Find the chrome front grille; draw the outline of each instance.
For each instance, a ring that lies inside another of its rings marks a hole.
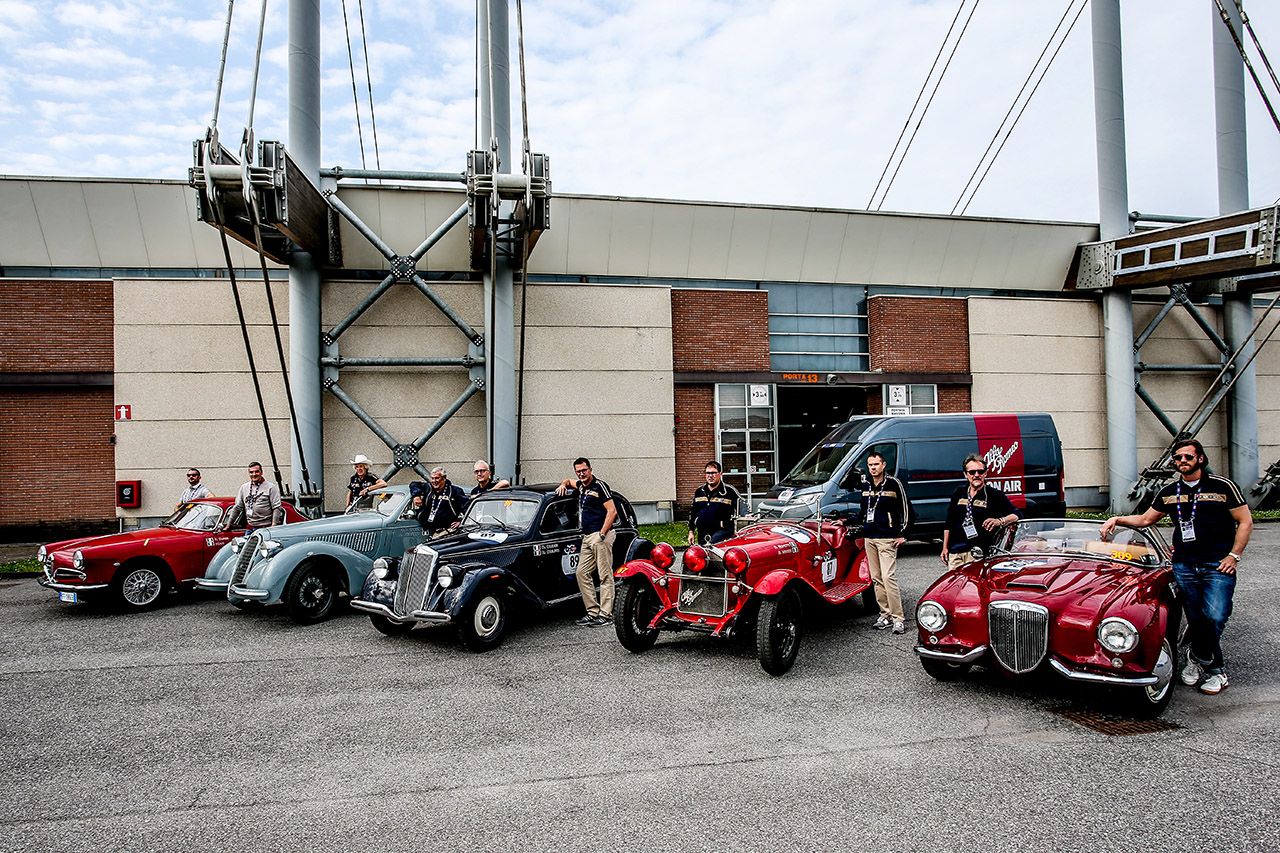
[[[398,616],[403,617],[423,608],[434,577],[438,554],[430,548],[421,547],[407,553],[402,559],[393,604],[393,612]]]
[[[1003,667],[1014,673],[1026,673],[1036,668],[1044,660],[1048,645],[1049,613],[1047,608],[1038,604],[1019,601],[1001,601],[990,604],[988,611],[990,646],[996,658]]]
[[[263,540],[262,535],[256,533],[247,537],[237,557],[237,563],[231,579],[231,585],[236,585],[242,583],[249,570],[254,556],[260,548]]]
[[[727,611],[729,579],[722,564],[710,563],[705,570],[697,575],[682,571],[677,602],[677,611],[686,614],[713,617],[723,617]]]

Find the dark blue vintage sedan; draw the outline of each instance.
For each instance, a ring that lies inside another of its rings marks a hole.
[[[478,652],[496,647],[503,640],[511,608],[522,607],[536,612],[579,598],[576,575],[581,545],[576,492],[558,497],[555,484],[541,484],[492,491],[473,500],[457,530],[408,549],[401,557],[376,560],[359,596],[350,603],[353,608],[368,613],[374,628],[387,635],[403,634],[419,623],[455,625],[465,646]],[[636,518],[628,499],[614,491],[617,514],[613,569],[624,563],[637,537]]]

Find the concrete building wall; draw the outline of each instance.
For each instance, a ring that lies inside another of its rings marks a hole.
[[[529,291],[527,361],[532,367],[525,376],[524,477],[531,483],[569,476],[575,455],[591,456],[599,475],[637,502],[669,500],[674,491],[673,411],[669,290],[659,287],[607,288],[534,284]],[[134,406],[134,420],[119,425],[115,459],[119,478],[143,480],[144,507],[121,514],[151,517],[166,514],[183,485],[182,472],[191,465],[201,468],[212,490],[230,494],[245,479],[244,464],[256,460],[271,468],[230,288],[225,280],[144,280],[116,282],[116,400]],[[407,443],[424,432],[468,384],[462,369],[344,368],[339,384],[396,439]],[[437,356],[465,354],[467,341],[415,288],[398,284],[338,340],[342,356]],[[242,295],[279,461],[287,479],[290,454],[288,413],[261,281],[242,283]],[[335,397],[324,395],[327,508],[340,509],[353,455],[364,452],[380,467],[390,462],[390,451]],[[424,465],[445,464],[454,480],[470,488],[472,461],[487,454],[483,396],[475,395],[423,448]],[[374,285],[370,282],[331,281],[325,283],[323,324],[335,324]],[[484,318],[480,286],[473,284],[441,284],[435,289],[469,322],[479,328]],[[272,285],[287,353],[287,284],[281,280]],[[396,482],[418,476],[401,472]]]

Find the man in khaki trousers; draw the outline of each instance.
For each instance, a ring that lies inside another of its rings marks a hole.
[[[905,489],[898,479],[886,473],[886,461],[880,453],[872,450],[866,461],[869,479],[864,481],[862,493],[862,506],[863,510],[861,532],[880,615],[872,626],[878,630],[892,628],[893,634],[904,634],[905,620],[900,590],[896,577],[896,560],[898,548],[905,540],[904,535],[909,523],[911,511]]]
[[[604,481],[594,477],[589,460],[579,457],[574,463],[579,504],[579,519],[583,536],[581,553],[576,576],[587,613],[575,623],[581,626],[605,625],[612,622],[614,591],[613,562],[613,547],[616,535],[612,528],[617,518],[617,508],[610,489]],[[574,481],[565,479],[557,490],[557,494],[564,494],[575,486]],[[599,598],[596,594],[595,582],[597,575],[600,583]]]

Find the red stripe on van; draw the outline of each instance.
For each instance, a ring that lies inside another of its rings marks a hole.
[[[987,483],[1004,491],[1016,507],[1026,508],[1023,444],[1018,416],[1010,414],[978,415],[974,416],[978,445],[978,452],[985,460],[987,467]]]

